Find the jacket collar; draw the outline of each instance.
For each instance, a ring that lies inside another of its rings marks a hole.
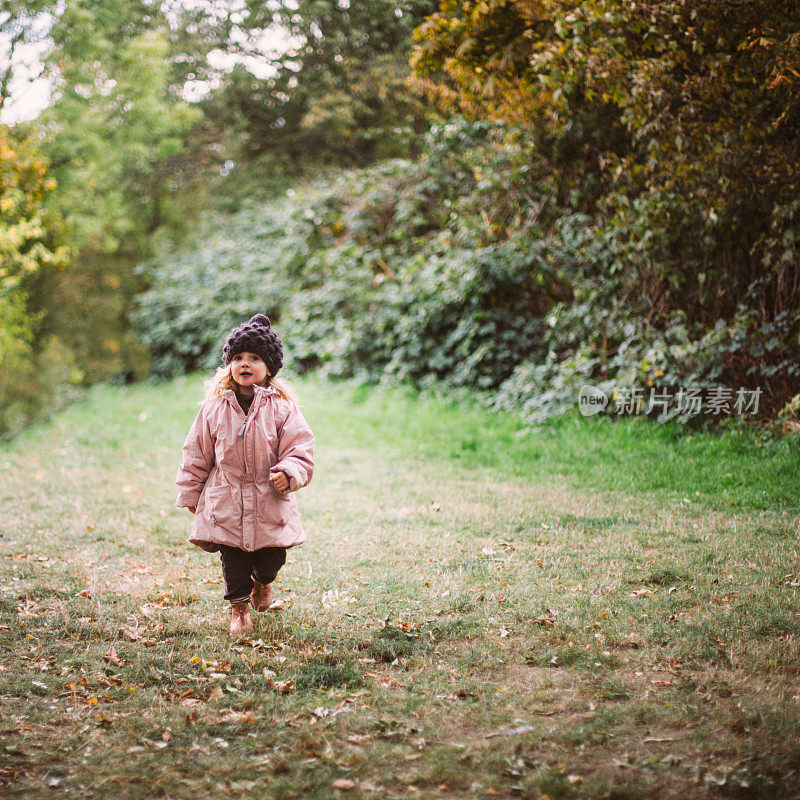
[[[272,386],[263,387],[255,384],[254,389],[254,396],[250,411],[251,417],[266,400],[267,398],[276,394],[276,389]],[[224,389],[221,394],[230,404],[235,404],[238,409],[238,403],[236,400],[234,389]]]

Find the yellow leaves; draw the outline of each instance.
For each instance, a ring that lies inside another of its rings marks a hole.
[[[4,188],[0,201],[0,213],[3,218],[3,224],[0,228],[0,261],[3,265],[1,277],[4,289],[13,288],[23,274],[37,272],[53,255],[53,225],[45,223],[43,216],[45,212],[42,206],[44,196],[55,188],[55,180],[46,177],[46,164],[36,151],[37,140],[33,135],[0,125],[0,187]]]

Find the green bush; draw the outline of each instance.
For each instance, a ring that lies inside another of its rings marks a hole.
[[[418,386],[458,387],[476,392],[495,408],[517,412],[533,423],[575,406],[580,387],[588,382],[606,390],[734,387],[764,390],[761,409],[773,413],[800,390],[797,309],[765,316],[758,281],[734,293],[750,300],[730,303],[717,291],[721,274],[702,276],[704,253],[690,263],[677,255],[683,220],[695,211],[677,197],[653,194],[630,203],[609,194],[592,215],[569,207],[585,203],[590,189],[560,201],[543,165],[523,136],[501,125],[461,120],[435,127],[426,138],[425,156],[417,161],[391,160],[288,191],[279,201],[251,205],[227,217],[209,217],[192,250],[166,251],[143,269],[151,281],[133,318],[152,353],[158,375],[216,365],[225,331],[255,312],[267,312],[281,335],[294,368],[367,381],[406,380]]]

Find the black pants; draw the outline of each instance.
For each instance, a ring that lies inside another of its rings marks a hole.
[[[266,584],[273,582],[278,572],[286,560],[286,547],[267,547],[250,552],[226,545],[220,545],[220,554],[226,588],[224,599],[233,604],[249,599],[253,586],[253,580]]]

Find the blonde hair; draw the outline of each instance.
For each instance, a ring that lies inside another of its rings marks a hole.
[[[238,385],[232,377],[230,364],[219,367],[213,376],[206,380],[204,384],[205,395],[201,404],[221,395],[226,389],[237,390]],[[283,379],[268,377],[263,386],[272,386],[276,391],[279,397],[286,399],[298,405],[296,396],[290,386]]]

